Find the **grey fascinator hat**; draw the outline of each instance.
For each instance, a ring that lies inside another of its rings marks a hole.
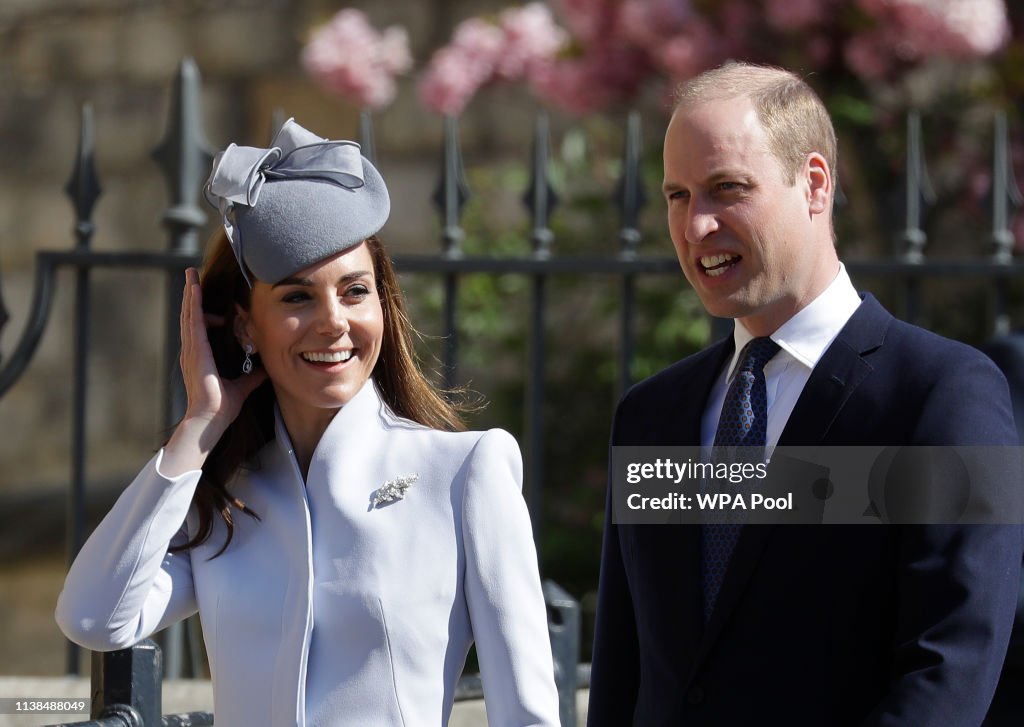
[[[289,119],[275,136],[269,149],[230,145],[216,156],[205,190],[206,198],[220,210],[226,233],[246,281],[252,286],[250,275],[272,285],[317,262],[352,247],[379,231],[389,217],[390,203],[388,192],[380,173],[360,153],[359,145],[350,141],[332,141],[321,138]]]

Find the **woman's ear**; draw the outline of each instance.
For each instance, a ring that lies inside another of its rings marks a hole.
[[[250,316],[246,310],[236,303],[235,305],[234,328],[233,332],[240,346],[244,349],[247,344],[252,344],[252,338],[249,330],[250,324]]]

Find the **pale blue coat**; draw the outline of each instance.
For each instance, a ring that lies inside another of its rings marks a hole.
[[[187,553],[168,554],[168,547],[194,533],[197,520],[190,506],[200,471],[169,479],[160,474],[161,452],[143,469],[89,539],[70,570],[57,607],[57,621],[68,638],[94,651],[124,648],[199,610],[213,677],[217,727],[354,725],[360,727],[447,725],[456,685],[471,643],[476,640],[490,726],[558,725],[558,708],[546,618],[529,518],[521,493],[522,467],[517,442],[505,431],[450,433],[433,430],[396,417],[381,401],[373,384],[367,384],[333,419],[314,454],[304,485],[285,428],[278,416],[276,438],[260,452],[258,468],[241,474],[230,490],[257,513],[260,521],[236,512],[234,541],[220,557],[209,559],[224,541],[221,522],[205,544]],[[373,507],[373,494],[387,481],[418,474],[403,499]]]

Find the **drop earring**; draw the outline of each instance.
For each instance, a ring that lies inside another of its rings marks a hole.
[[[253,368],[253,362],[250,355],[254,352],[253,344],[246,344],[244,348],[245,354],[245,358],[242,365],[242,370],[243,374],[250,374]]]

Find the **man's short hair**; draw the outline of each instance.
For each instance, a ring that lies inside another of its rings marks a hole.
[[[750,97],[768,140],[769,151],[778,159],[789,184],[794,184],[810,152],[820,153],[828,163],[832,178],[836,180],[837,142],[832,121],[820,98],[806,82],[795,74],[781,68],[738,62],[731,62],[705,72],[682,84],[676,91],[673,112],[706,102],[741,97]]]

